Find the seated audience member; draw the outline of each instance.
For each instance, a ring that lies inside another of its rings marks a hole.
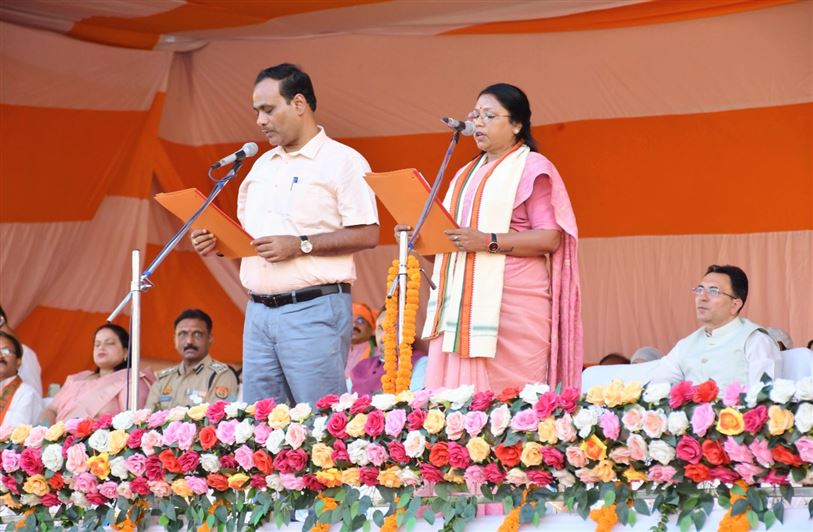
[[[218,400],[236,401],[239,389],[237,373],[227,364],[215,360],[208,354],[213,341],[212,330],[212,321],[209,315],[198,309],[186,309],[174,320],[174,337],[175,347],[182,359],[181,364],[159,371],[157,379],[150,389],[145,407],[155,410],[168,409],[177,406],[192,406],[203,403],[212,403]]]
[[[748,280],[746,275],[739,267],[710,265],[700,283],[692,290],[695,301],[696,315],[701,327],[678,343],[661,361],[651,382],[668,382],[673,384],[685,380],[699,383],[711,379],[715,380],[721,392],[734,381],[751,386],[759,384],[764,373],[772,378],[781,372],[781,360],[777,344],[762,327],[739,316],[748,296]]]
[[[625,357],[619,353],[610,353],[605,356],[599,361],[598,365],[615,365],[630,364],[630,360]]]
[[[650,346],[645,346],[647,347],[642,347],[635,351],[635,352],[630,359],[630,364],[636,364],[649,362],[661,359],[662,355],[658,349]]]
[[[36,354],[31,348],[26,345],[21,343],[23,351],[22,354],[22,361],[18,373],[21,379],[26,383],[33,387],[37,394],[41,397],[43,393],[43,388],[41,376],[41,367]],[[9,319],[0,305],[0,330],[17,338],[16,334],[9,324]]]
[[[129,344],[129,333],[119,325],[108,323],[97,328],[94,337],[93,360],[96,367],[93,371],[87,370],[68,376],[63,386],[43,412],[43,419],[47,424],[79,417],[88,417],[93,418],[107,414],[114,415],[127,409]],[[139,380],[139,395],[138,408],[143,408],[150,384],[155,380],[151,370],[141,372]]]
[[[348,355],[345,372],[345,376],[349,379],[352,368],[361,361],[370,358],[377,348],[376,336],[374,332],[376,321],[376,313],[365,304],[359,303],[353,303],[352,307],[353,317],[352,324],[351,347]]]
[[[807,348],[811,350],[813,350],[813,339],[811,339],[807,344]]]
[[[22,380],[18,373],[21,364],[23,348],[18,339],[14,336],[4,331],[0,331],[0,426],[6,425],[15,426],[25,424],[35,424],[39,419],[41,411],[41,397],[32,386]]]
[[[793,342],[789,334],[785,330],[778,328],[772,327],[766,328],[766,332],[771,336],[778,345],[781,352],[793,348]]]

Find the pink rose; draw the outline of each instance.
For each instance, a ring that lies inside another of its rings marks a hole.
[[[511,419],[510,411],[507,406],[507,405],[503,404],[491,411],[490,418],[491,432],[494,436],[498,436],[502,434],[508,426]]]
[[[670,393],[669,406],[673,409],[677,409],[681,406],[692,400],[695,393],[695,387],[691,381],[682,381],[671,388]]]
[[[691,418],[691,424],[693,432],[698,436],[703,437],[707,433],[708,428],[712,426],[715,420],[715,414],[710,403],[703,403],[696,407]]]
[[[589,484],[593,484],[598,482],[601,480],[588,468],[583,468],[576,471],[576,475],[579,480],[585,483]]]
[[[173,421],[165,428],[162,437],[161,443],[165,446],[169,446],[177,441],[177,435],[178,429],[181,423],[180,421]]]
[[[764,425],[768,418],[768,408],[764,405],[760,405],[743,413],[743,420],[746,431],[755,434],[759,433]]]
[[[330,417],[326,426],[329,433],[337,438],[343,438],[347,437],[345,430],[347,423],[347,418],[344,412],[335,412]]]
[[[137,453],[130,456],[126,458],[124,463],[126,468],[129,472],[135,476],[140,476],[144,475],[146,468],[146,457],[142,454]]]
[[[183,453],[178,459],[178,461],[181,467],[181,471],[185,473],[191,472],[197,468],[200,462],[199,453],[190,450]]]
[[[112,420],[113,416],[110,414],[103,414],[94,421],[93,428],[94,431],[102,429],[106,429],[112,426]]]
[[[362,467],[359,471],[361,484],[368,486],[376,486],[378,482],[378,470],[373,467]]]
[[[732,483],[740,478],[740,475],[736,472],[726,467],[722,466],[718,466],[711,469],[710,472],[712,478],[716,479],[724,483]]]
[[[350,414],[356,414],[365,412],[371,405],[371,399],[370,395],[363,395],[355,400],[350,409]]]
[[[809,463],[813,463],[813,440],[806,436],[800,438],[795,441],[795,445],[801,459],[805,462]]]
[[[245,445],[242,445],[235,451],[234,456],[236,461],[244,471],[249,472],[254,466],[253,452],[252,449]]]
[[[132,499],[134,495],[131,489],[129,482],[123,482],[117,486],[116,489],[117,495],[126,499]]]
[[[317,401],[315,405],[317,409],[323,410],[328,409],[334,404],[336,404],[339,400],[338,395],[334,394],[330,394],[323,397]]]
[[[753,441],[749,446],[750,451],[756,459],[758,463],[767,468],[768,468],[774,464],[774,459],[766,441],[764,439],[758,438]]]
[[[737,381],[735,381],[727,386],[723,394],[723,403],[729,407],[734,407],[740,403],[740,395],[747,392],[747,387],[744,386]]]
[[[631,432],[639,431],[643,425],[643,418],[645,411],[642,407],[635,405],[624,413],[622,417],[622,422],[625,428]]]
[[[255,407],[254,418],[258,421],[262,422],[266,421],[271,411],[275,408],[276,404],[275,400],[272,398],[267,398],[256,402]]]
[[[487,390],[489,391],[476,392],[473,396],[469,409],[470,413],[472,411],[483,412],[488,409],[493,401],[495,396],[493,391]]]
[[[148,457],[145,464],[145,475],[148,479],[153,481],[162,479],[164,475],[163,467],[160,459],[157,455],[153,455]]]
[[[470,463],[470,457],[467,448],[464,446],[454,442],[449,442],[448,447],[448,457],[450,466],[457,469],[466,469]]]
[[[83,471],[74,477],[73,485],[73,489],[86,494],[96,492],[98,484],[95,475]]]
[[[31,429],[24,443],[25,447],[32,447],[36,448],[41,447],[43,441],[48,429],[42,426],[36,426]]]
[[[154,454],[154,447],[161,445],[162,437],[160,433],[154,430],[150,430],[142,436],[141,441],[141,447],[146,455],[150,455]]]
[[[93,492],[95,493],[90,493],[85,496],[88,502],[95,506],[99,506],[107,503],[107,501],[99,492]]]
[[[436,483],[443,482],[443,472],[438,468],[428,463],[420,463],[419,466],[421,474],[425,481],[431,483]]]
[[[390,458],[394,461],[403,464],[407,463],[409,461],[409,457],[406,454],[405,448],[403,444],[394,440],[389,442],[387,446],[389,451]]]
[[[465,429],[465,417],[461,412],[456,411],[446,415],[446,426],[445,430],[450,440],[458,440],[462,436]]]
[[[629,447],[631,459],[638,461],[643,461],[647,459],[647,445],[643,437],[637,434],[631,434],[627,440],[627,446]]]
[[[610,459],[617,463],[628,465],[631,460],[631,453],[628,447],[624,446],[613,448],[609,455]]]
[[[483,411],[470,411],[465,415],[464,428],[471,438],[479,435],[488,420],[488,416]]]
[[[147,479],[143,477],[137,477],[130,482],[130,488],[132,492],[138,495],[145,496],[150,494],[150,492]]]
[[[203,495],[207,493],[209,488],[205,479],[199,477],[193,476],[186,476],[185,479],[187,485],[195,494],[199,495]]]
[[[679,460],[693,464],[699,463],[702,457],[702,451],[700,445],[697,440],[685,434],[679,441],[676,447],[676,456]]]
[[[576,387],[567,387],[559,394],[558,403],[567,413],[572,414],[578,405],[578,402],[581,396],[580,388]]]
[[[229,404],[225,401],[217,401],[214,403],[209,405],[207,409],[206,416],[210,424],[216,424],[225,418],[225,407]]]
[[[377,466],[381,466],[387,459],[387,452],[385,448],[381,445],[374,443],[372,443],[367,446],[366,451],[366,455],[370,462]]]
[[[564,414],[563,416],[557,419],[554,423],[555,432],[559,440],[566,442],[573,442],[576,438],[576,430],[572,423],[572,419],[570,414]]]
[[[779,473],[775,469],[771,469],[765,476],[760,479],[761,482],[776,485],[785,485],[789,484],[787,478],[787,474],[783,474]]]
[[[385,424],[385,415],[379,410],[374,410],[367,415],[364,427],[364,430],[367,435],[373,438],[377,437],[384,432]]]
[[[545,464],[558,470],[564,468],[564,456],[559,450],[554,447],[545,446],[541,448],[542,459]]]
[[[732,461],[753,464],[753,456],[747,445],[737,443],[733,437],[729,436],[724,443],[724,449]]]
[[[137,428],[139,429],[133,429],[129,434],[127,442],[127,447],[130,449],[136,449],[141,447],[142,438],[145,433],[145,429]]]
[[[587,460],[584,454],[580,448],[576,446],[568,446],[565,453],[568,463],[574,467],[579,468],[583,467],[587,465]]]
[[[407,419],[407,429],[411,431],[420,430],[423,426],[423,424],[427,416],[427,412],[424,410],[413,410],[408,414]]]
[[[542,419],[546,418],[552,414],[558,405],[558,396],[553,392],[549,391],[540,395],[534,407],[538,419]]]
[[[168,411],[160,410],[162,411],[157,411],[151,414],[148,420],[148,428],[151,429],[161,426],[165,421],[168,415]]]
[[[56,493],[48,492],[40,498],[40,504],[46,507],[52,507],[60,505],[62,503]]]
[[[45,468],[41,459],[42,448],[25,448],[20,456],[20,468],[29,475],[34,475],[42,473]]]
[[[235,441],[235,433],[238,422],[235,420],[230,420],[228,421],[221,421],[217,426],[216,430],[216,434],[219,440],[224,443],[229,444],[233,444]]]
[[[2,450],[2,467],[5,472],[10,473],[14,472],[18,470],[20,466],[20,454],[15,451],[10,449]]]
[[[470,492],[475,493],[480,493],[480,488],[486,481],[485,473],[482,466],[472,465],[467,468],[464,474],[464,479]]]
[[[661,483],[672,483],[676,471],[674,467],[661,465],[655,465],[648,470],[647,475],[651,481]]]
[[[166,481],[160,480],[154,480],[148,482],[149,487],[151,492],[155,495],[159,497],[169,497],[171,494],[171,486]]]
[[[288,462],[294,471],[300,471],[309,463],[309,458],[307,454],[301,449],[297,449],[288,453],[287,458]]]
[[[402,430],[406,422],[406,412],[402,409],[396,409],[388,412],[385,417],[385,434],[394,438],[398,437]]]
[[[265,445],[269,435],[272,431],[271,427],[264,423],[258,423],[254,428],[253,432],[255,441],[259,444],[263,446]]]
[[[307,431],[304,426],[298,423],[292,423],[287,428],[285,440],[293,449],[299,449],[307,436]]]
[[[605,411],[599,418],[599,423],[602,429],[605,439],[614,440],[618,439],[620,432],[620,422],[618,416],[611,411]],[[583,464],[575,467],[583,467]]]
[[[75,474],[87,471],[87,466],[86,464],[88,457],[86,453],[84,444],[75,444],[68,448],[67,452],[66,469]]]
[[[415,392],[413,397],[409,404],[412,409],[423,409],[427,404],[434,391],[429,389],[422,389]]]
[[[526,471],[529,483],[539,486],[545,486],[551,484],[553,481],[553,476],[548,472],[543,470],[535,469]]]
[[[660,438],[666,427],[667,421],[666,417],[660,409],[656,411],[648,411],[644,414],[643,421],[643,431],[651,438]]]
[[[176,441],[180,449],[185,450],[190,449],[194,442],[197,432],[197,428],[195,424],[188,422],[182,422],[177,430],[176,437]]]
[[[103,496],[109,499],[114,499],[118,497],[117,486],[115,482],[111,481],[107,481],[98,486],[98,490]]]
[[[221,469],[232,470],[236,470],[238,465],[236,460],[233,455],[226,454],[221,456],[220,456],[219,460]]]
[[[761,474],[766,470],[758,466],[751,463],[739,463],[734,465],[734,469],[749,485],[758,482],[755,477]]]
[[[2,483],[5,488],[12,493],[16,495],[20,494],[18,483],[14,477],[10,475],[2,475]]]
[[[333,444],[333,448],[334,450],[331,457],[334,462],[338,462],[343,461],[348,462],[350,461],[346,446],[342,440],[336,440]]]
[[[538,423],[537,412],[533,409],[532,408],[520,410],[511,420],[510,425],[513,430],[517,431],[528,432],[537,430]]]

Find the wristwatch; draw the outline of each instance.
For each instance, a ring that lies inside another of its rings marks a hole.
[[[301,251],[305,254],[309,254],[312,250],[313,246],[311,242],[308,237],[303,235],[304,236],[300,236],[301,241],[300,246]]]
[[[488,246],[488,251],[491,253],[497,253],[499,250],[499,246],[497,240],[497,238],[495,233],[490,233],[490,242]]]

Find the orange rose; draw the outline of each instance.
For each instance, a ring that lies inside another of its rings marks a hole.
[[[731,436],[740,434],[744,431],[745,427],[742,414],[738,411],[729,407],[722,410],[719,414],[716,429],[719,433]]]
[[[603,460],[606,456],[606,445],[594,434],[580,444],[580,448],[584,453],[586,457],[592,460]]]
[[[242,488],[245,483],[250,479],[246,474],[241,473],[237,473],[228,477],[228,486],[233,489],[238,490]]]
[[[336,487],[342,485],[342,472],[334,468],[329,468],[329,469],[317,471],[315,475],[318,481],[328,487]]]

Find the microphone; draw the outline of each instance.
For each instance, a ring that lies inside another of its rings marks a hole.
[[[211,165],[211,169],[216,169],[236,161],[255,156],[258,151],[258,147],[256,143],[252,142],[245,143],[240,150],[229,155],[221,159],[217,162]]]
[[[453,118],[447,117],[442,117],[441,121],[450,128],[461,133],[461,134],[465,136],[469,136],[473,135],[475,131],[475,127],[473,121],[460,121]]]

